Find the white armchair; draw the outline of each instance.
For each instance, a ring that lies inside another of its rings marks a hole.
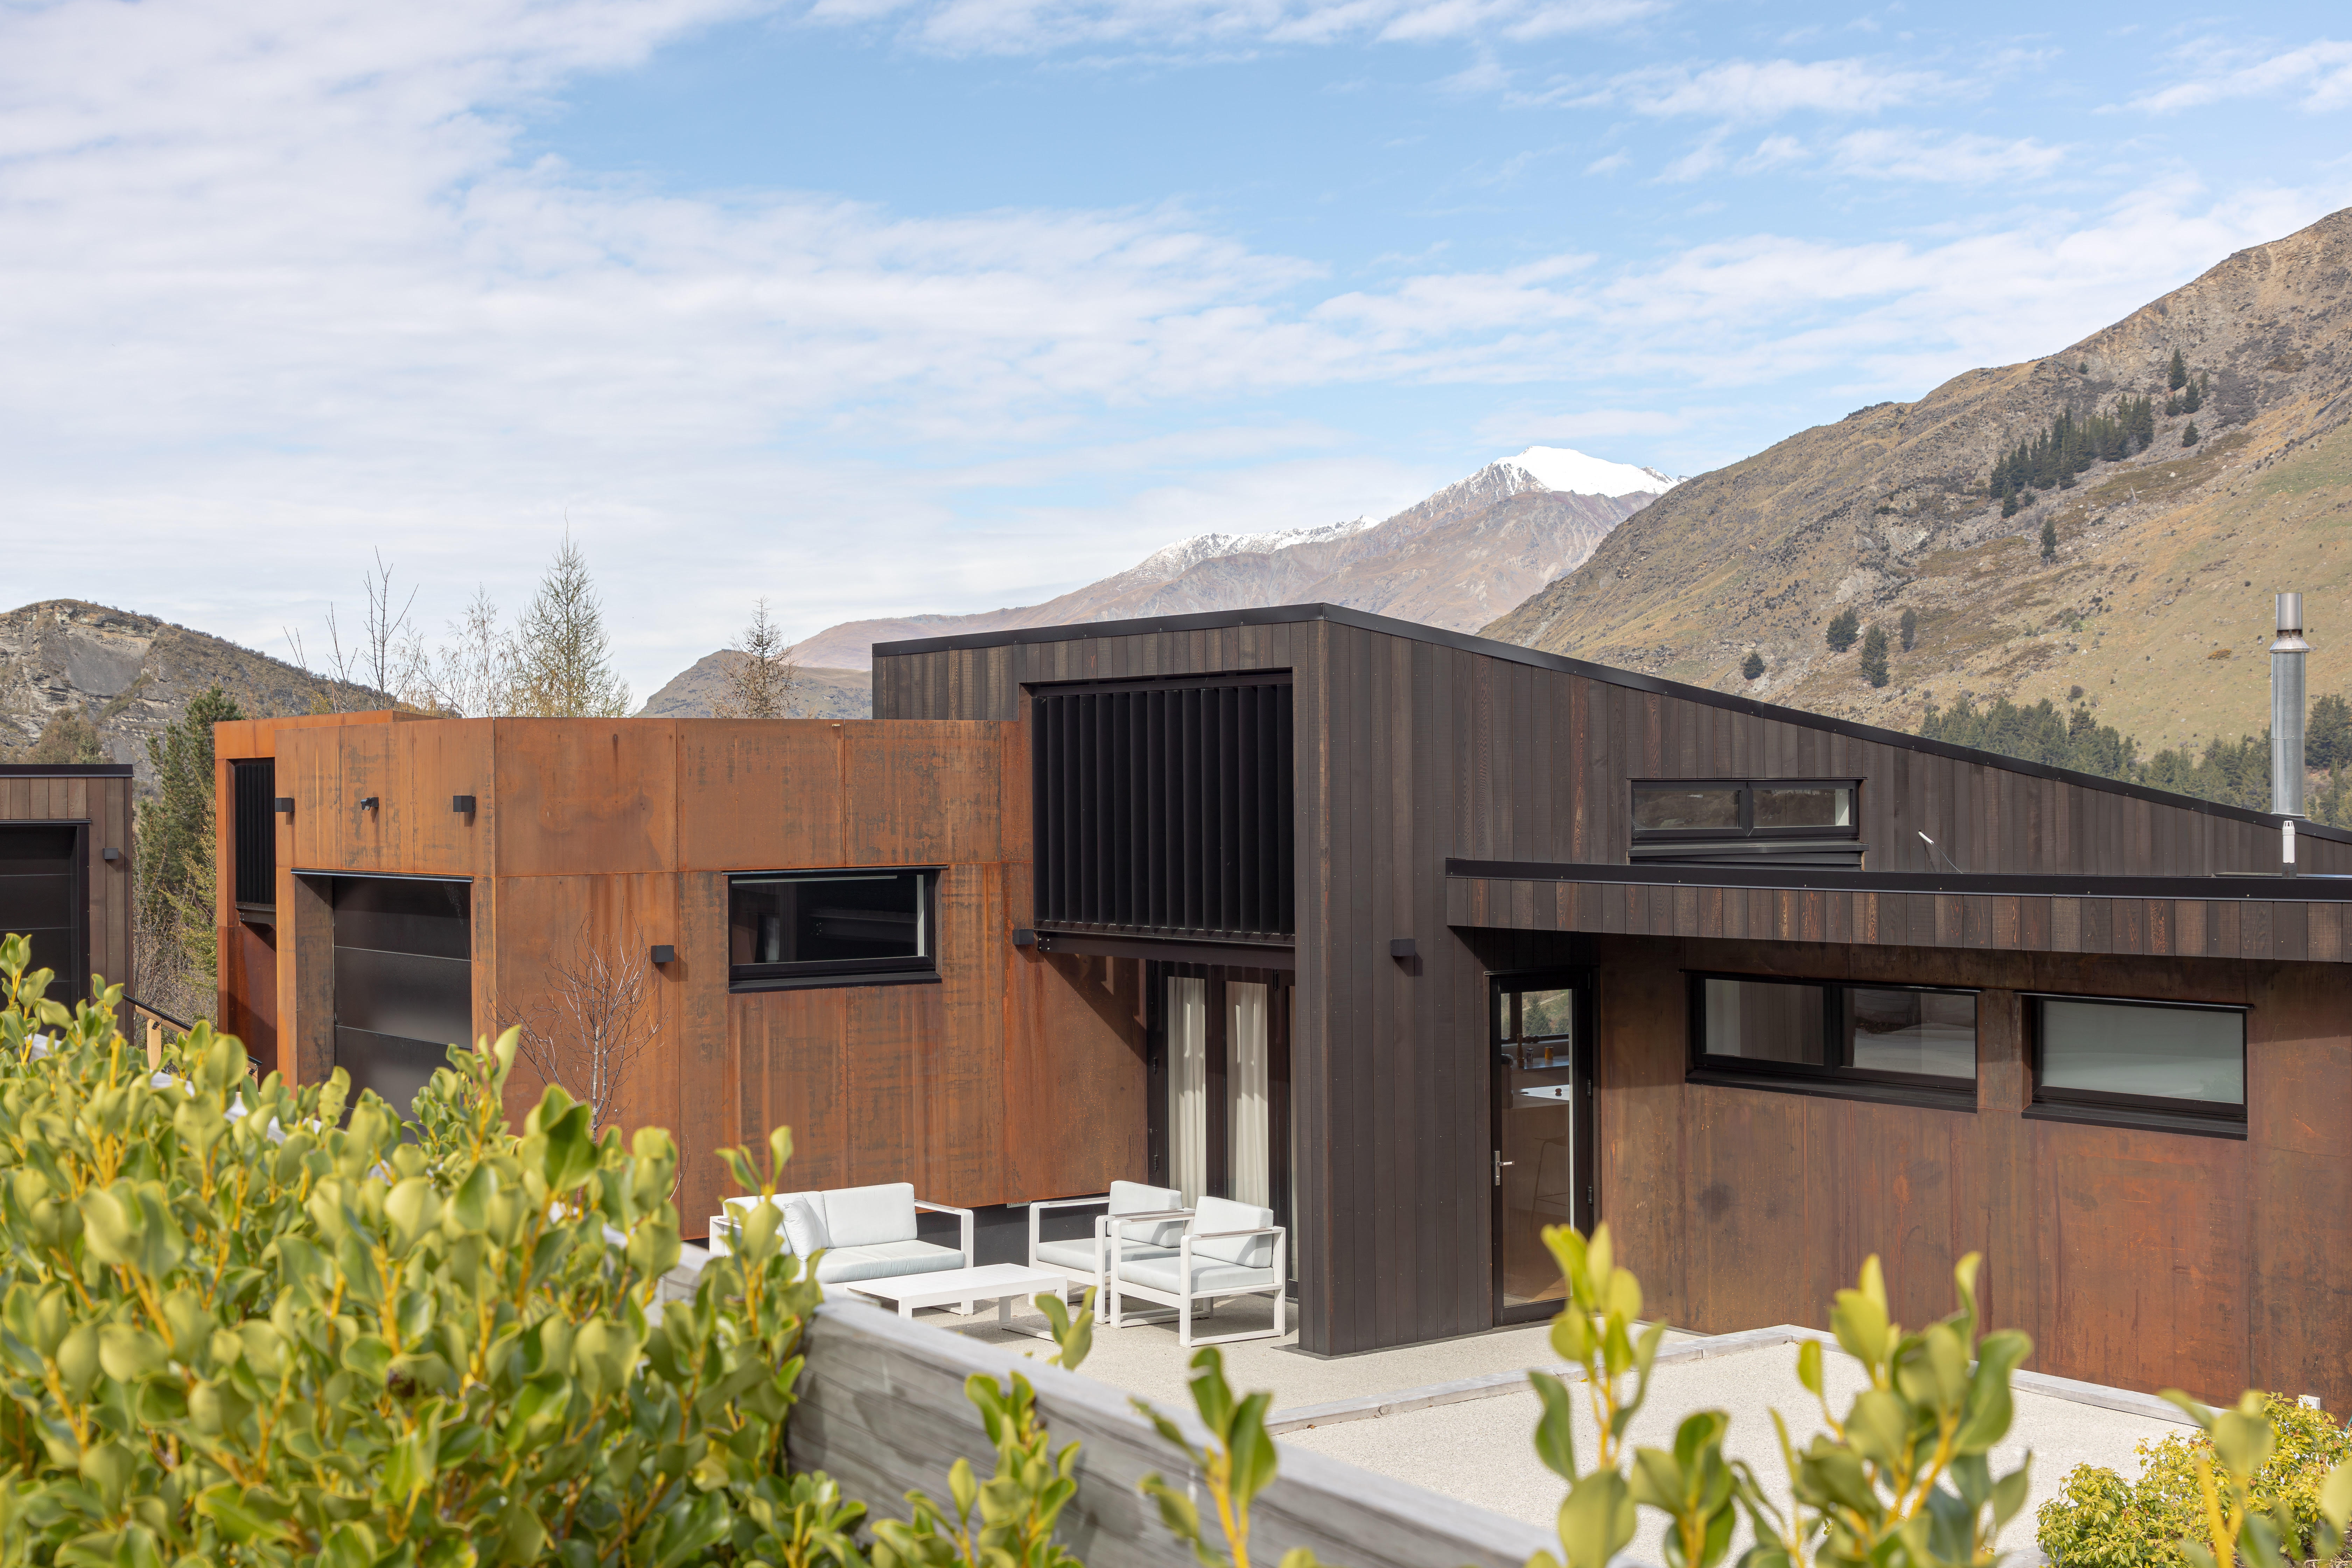
[[[1110,1275],[1108,1324],[1120,1327],[1125,1300],[1131,1297],[1175,1310],[1183,1348],[1286,1333],[1286,1234],[1270,1209],[1213,1197],[1202,1197],[1172,1252],[1154,1257],[1140,1250],[1121,1252]],[[1272,1328],[1198,1340],[1192,1333],[1193,1304],[1231,1297],[1270,1293],[1273,1298]],[[1108,1219],[1114,1241],[1130,1220]]]
[[[1099,1311],[1108,1300],[1105,1263],[1109,1248],[1108,1231],[1113,1220],[1150,1222],[1125,1244],[1131,1252],[1173,1257],[1184,1220],[1190,1216],[1178,1190],[1123,1181],[1112,1183],[1108,1195],[1035,1202],[1029,1205],[1028,1262],[1032,1268],[1059,1272],[1078,1284],[1097,1289]],[[1046,1240],[1041,1236],[1045,1211],[1102,1205],[1107,1211],[1095,1216],[1092,1237],[1085,1239]]]

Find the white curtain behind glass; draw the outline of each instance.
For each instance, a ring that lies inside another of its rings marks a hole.
[[[1230,1051],[1228,1143],[1231,1152],[1232,1194],[1239,1202],[1264,1206],[1271,1205],[1267,1037],[1267,988],[1264,984],[1234,982],[1226,984]]]
[[[1205,1185],[1207,1062],[1205,980],[1198,977],[1170,977],[1167,981],[1167,1031],[1169,1063],[1170,1184],[1181,1192],[1187,1207],[1196,1203]]]

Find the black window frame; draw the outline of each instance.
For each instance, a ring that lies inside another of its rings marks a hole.
[[[1858,778],[1636,778],[1628,780],[1629,828],[1633,843],[1700,843],[1741,840],[1860,840],[1862,780]],[[1739,826],[1736,828],[1640,828],[1634,803],[1643,789],[1703,790],[1722,788],[1736,790],[1738,800]],[[1843,826],[1829,826],[1762,827],[1755,826],[1753,792],[1758,789],[1842,788],[1850,792],[1849,823]]]
[[[2248,1108],[2244,1100],[2235,1104],[2160,1096],[2137,1096],[2044,1086],[2044,1027],[2042,1005],[2050,1001],[2228,1014],[2238,1016],[2241,1079],[2251,1095],[2251,1056],[2246,1022],[2252,1007],[2241,1004],[2177,1001],[2042,991],[2020,992],[2031,1077],[2031,1100],[2023,1114],[2032,1119],[2241,1140],[2247,1138]]]
[[[738,881],[821,881],[887,875],[919,878],[922,952],[913,956],[729,965],[729,991],[737,993],[835,986],[939,983],[939,887],[942,867],[870,866],[732,871],[727,874],[729,941],[731,959],[733,889]]]
[[[1685,970],[1688,1049],[1686,1081],[1703,1085],[1774,1090],[1974,1112],[1977,1108],[1983,1069],[1983,988],[1962,985],[1832,979],[1710,970]],[[1977,1058],[1973,1072],[1966,1079],[1855,1068],[1834,1059],[1851,1047],[1842,1037],[1846,1010],[1841,994],[1850,991],[1902,991],[1969,996],[1976,1006]],[[1822,994],[1823,1065],[1711,1055],[1706,1051],[1705,985],[1710,980],[1818,988]]]

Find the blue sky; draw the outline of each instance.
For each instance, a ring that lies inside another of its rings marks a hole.
[[[2339,7],[1844,6],[1655,0],[482,0],[406,4],[0,2],[0,505],[16,542],[15,601],[69,595],[149,611],[278,651],[339,599],[348,617],[373,549],[415,583],[429,635],[479,585],[511,611],[568,525],[600,574],[625,671],[642,692],[734,634],[761,594],[794,633],[854,616],[1030,602],[1124,565],[1171,538],[1381,515],[1496,458],[1539,441],[1691,474],[1870,402],[1916,396],[1958,370],[2054,352],[2215,262],[2352,202],[2352,29]]]

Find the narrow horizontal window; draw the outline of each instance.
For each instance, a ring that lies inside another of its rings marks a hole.
[[[1631,858],[1633,861],[1689,864],[1767,861],[1775,864],[1861,865],[1865,846],[1860,842],[1856,781],[1786,780],[1638,781],[1631,784]]]
[[[1739,789],[1734,785],[1695,786],[1636,784],[1633,795],[1633,821],[1636,834],[1693,830],[1735,832],[1741,830]]]
[[[2186,1115],[2242,1122],[2246,1111],[2245,1018],[2240,1008],[2042,996],[2032,998],[2036,1105]]]
[[[935,973],[933,871],[891,870],[741,874],[730,879],[730,979],[734,984],[911,976]]]
[[[1846,785],[1751,785],[1754,826],[1758,829],[1853,828],[1853,788]]]
[[[1696,974],[1692,979],[1692,1063],[1694,1075],[1712,1079],[1752,1079],[1763,1087],[1848,1085],[1926,1091],[1939,1102],[1972,1104],[1977,1064],[1977,997],[1970,992]]]

